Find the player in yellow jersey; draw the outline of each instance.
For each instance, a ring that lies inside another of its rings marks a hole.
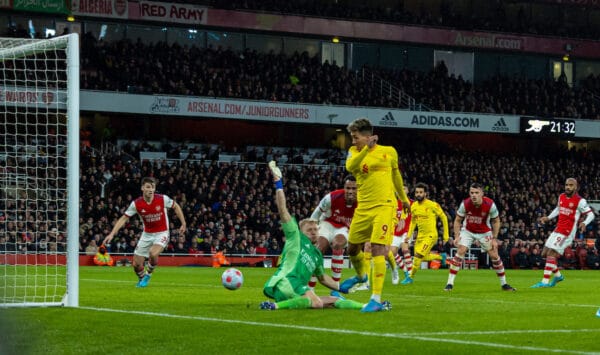
[[[443,225],[443,239],[446,243],[449,238],[449,228],[447,216],[438,203],[428,199],[427,196],[428,189],[425,183],[420,182],[415,185],[415,190],[414,194],[416,202],[411,205],[411,215],[412,217],[408,233],[409,237],[413,235],[415,228],[419,229],[415,241],[414,248],[413,269],[409,276],[400,283],[404,285],[413,283],[414,274],[419,270],[422,261],[436,260],[441,260],[445,265],[445,257],[438,255],[430,254],[432,247],[437,244],[438,238],[437,219],[440,219]]]
[[[362,248],[367,241],[371,243],[373,267],[373,278],[371,283],[372,293],[370,301],[361,311],[366,312],[376,312],[384,309],[381,302],[381,297],[386,270],[386,258],[388,247],[391,243],[396,218],[397,200],[396,195],[402,201],[404,209],[408,213],[409,201],[403,187],[403,180],[398,167],[398,156],[394,147],[377,145],[378,136],[373,134],[373,128],[370,121],[365,118],[359,118],[350,123],[347,128],[352,138],[353,145],[349,150],[346,162],[346,168],[357,180],[357,206],[350,226],[347,252],[354,267],[357,275],[344,281],[340,286],[341,292],[347,292],[352,286],[368,280],[367,267]]]

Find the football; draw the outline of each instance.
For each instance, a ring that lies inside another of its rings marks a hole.
[[[238,269],[234,268],[229,268],[223,272],[221,280],[224,287],[230,290],[236,290],[242,286],[243,282],[243,275]]]

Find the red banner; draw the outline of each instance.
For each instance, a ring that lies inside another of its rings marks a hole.
[[[170,3],[147,1],[142,1],[138,2],[129,2],[129,20],[138,20],[157,21],[171,23],[181,23],[198,25],[207,23],[207,8],[188,4]]]
[[[350,38],[356,38],[458,47],[476,48],[560,55],[564,55],[566,44],[572,46],[571,55],[578,57],[600,57],[600,42],[592,41],[532,36],[520,36],[508,34],[484,32],[461,31],[378,23],[356,22],[296,16],[270,15],[236,11],[210,9],[206,25],[212,26],[293,33],[311,35],[334,36]]]

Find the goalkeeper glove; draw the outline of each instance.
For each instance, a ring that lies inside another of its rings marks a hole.
[[[278,168],[275,161],[270,161],[268,164],[270,170],[272,174],[277,180],[275,181],[275,185],[276,189],[283,189],[282,174],[280,168]]]

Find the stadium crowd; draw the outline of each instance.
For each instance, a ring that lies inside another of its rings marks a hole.
[[[261,53],[248,49],[238,52],[220,47],[200,48],[162,42],[150,44],[126,39],[114,42],[96,41],[89,35],[83,39],[81,85],[83,89],[116,91],[146,94],[165,94],[324,104],[405,108],[401,103],[384,95],[365,78],[360,70],[356,71],[321,61],[317,56],[311,57],[305,52],[288,56],[281,53]],[[600,78],[591,75],[581,84],[571,88],[564,77],[557,80],[537,80],[514,77],[496,76],[475,84],[449,73],[443,62],[429,72],[419,72],[406,69],[372,69],[375,73],[432,110],[527,115],[596,119],[600,119]]]
[[[497,0],[492,2],[482,1],[472,1],[468,4],[446,0],[429,2],[420,1],[418,10],[405,5],[403,0],[391,0],[387,6],[383,2],[373,3],[351,0],[300,0],[288,2],[273,0],[179,0],[178,3],[190,3],[220,9],[269,13],[359,21],[421,26],[433,28],[441,28],[471,31],[498,32],[557,37],[589,39],[597,39],[600,35],[596,20],[599,6],[591,1],[588,7],[583,4],[566,4],[558,0],[553,4],[543,4],[527,1],[506,2]],[[9,24],[5,35],[12,37],[29,37],[29,31],[21,24]],[[37,37],[41,38],[42,34],[38,32]]]
[[[186,254],[224,252],[228,254],[279,254],[284,243],[272,197],[272,188],[264,163],[270,159],[269,152],[244,152],[242,163],[218,162],[218,152],[204,160],[138,161],[139,151],[149,149],[141,142],[102,156],[93,150],[83,150],[81,155],[80,252],[93,254],[131,200],[139,195],[141,176],[158,177],[157,192],[172,196],[182,207],[190,228],[185,236],[179,236],[174,225],[167,253]],[[88,34],[83,37],[81,88],[92,90],[108,90],[149,94],[167,94],[361,106],[394,107],[399,105],[369,86],[360,74],[301,52],[291,55],[257,52],[249,49],[239,52],[222,48],[202,48],[163,43],[144,43],[139,40],[98,41]],[[452,221],[471,181],[484,183],[488,195],[496,201],[501,212],[500,253],[505,265],[519,268],[544,267],[539,254],[551,227],[538,225],[537,218],[553,210],[566,176],[578,177],[583,197],[594,199],[592,192],[599,191],[597,153],[564,151],[526,157],[458,150],[447,146],[422,149],[408,148],[404,139],[389,142],[399,149],[403,174],[410,186],[421,180],[429,185],[431,198],[440,203]],[[426,73],[407,70],[373,69],[376,73],[433,110],[448,111],[498,113],[600,119],[600,77],[591,76],[571,88],[565,80],[536,80],[498,76],[475,84],[449,74],[442,64]],[[242,0],[189,1],[224,8],[280,12],[463,28],[464,23],[478,29],[566,35],[571,30],[547,22],[542,29],[527,19],[504,22],[501,7],[493,17],[467,21],[453,10],[451,2],[443,0],[439,18],[428,15],[427,9],[417,17],[400,7],[393,11],[360,5],[354,6],[333,6],[321,1],[286,2]],[[65,251],[65,217],[57,212],[59,205],[37,201],[2,198],[0,202],[0,251],[33,252]],[[326,165],[307,165],[315,161],[292,160],[284,166],[290,212],[299,219],[308,216],[325,193],[341,187],[345,172],[341,155],[334,152],[325,157]],[[600,269],[600,221],[595,221],[572,245],[561,260],[562,266]],[[111,246],[111,253],[132,253],[141,229],[141,222],[135,217],[119,234]],[[180,159],[181,146],[164,146],[169,158]],[[448,251],[449,246],[439,241],[437,251]],[[8,160],[3,168],[8,173],[15,162]],[[595,30],[587,27],[582,36]],[[15,36],[28,36],[16,30]],[[40,223],[49,219],[56,223]],[[482,255],[480,264],[486,263]]]
[[[412,11],[401,1],[389,1],[386,7],[383,2],[373,3],[345,0],[303,0],[288,2],[273,0],[186,0],[181,2],[200,4],[230,10],[253,11],[279,13],[306,16],[393,23],[468,30],[517,33],[578,38],[587,38],[596,39],[600,34],[597,26],[590,26],[585,15],[592,9],[572,7],[566,12],[564,8],[565,4],[547,5],[542,13],[540,6],[534,9],[530,2],[520,1],[507,3],[503,1],[481,2],[470,2],[469,6],[450,0],[444,0],[437,2],[420,2],[418,11]],[[579,14],[578,21],[573,21],[569,16],[570,12]],[[555,11],[559,6],[563,6],[562,11]]]
[[[272,188],[264,161],[271,158],[269,150],[242,155],[244,161],[231,163],[208,159],[198,160],[138,161],[132,157],[144,146],[144,142],[133,142],[110,154],[99,155],[95,150],[85,149],[81,153],[80,188],[80,252],[93,254],[132,199],[140,195],[140,179],[144,176],[155,176],[159,181],[156,191],[173,197],[182,207],[188,223],[187,236],[179,236],[175,224],[171,226],[171,240],[165,252],[180,254],[212,253],[223,251],[227,254],[278,254],[285,242],[279,226],[272,195]],[[395,142],[399,149],[401,165],[407,182],[413,186],[420,180],[430,185],[430,198],[440,203],[452,222],[460,202],[467,196],[467,185],[475,180],[484,184],[487,194],[498,204],[502,224],[499,236],[501,255],[506,265],[516,268],[540,267],[540,250],[552,227],[538,225],[538,217],[546,215],[555,207],[558,194],[562,192],[565,176],[575,176],[579,181],[583,198],[593,199],[592,191],[600,191],[596,177],[600,173],[595,154],[590,152],[558,151],[551,154],[526,157],[458,150],[444,145],[419,149],[424,144],[414,144],[405,140]],[[40,212],[40,207],[53,216],[58,206],[37,201],[2,199],[0,203],[0,250],[27,252],[64,251],[65,217],[56,215],[57,225],[39,222],[48,219]],[[342,165],[284,164],[290,213],[299,219],[308,217],[324,194],[340,187],[346,173]],[[599,268],[600,224],[600,219],[590,224],[585,234],[580,234],[561,260],[563,267],[584,268]],[[111,253],[131,253],[141,232],[141,221],[135,217],[122,229],[109,248]],[[435,250],[448,252],[451,246],[440,241]],[[480,265],[486,265],[487,259],[476,251],[475,256],[480,258]]]

